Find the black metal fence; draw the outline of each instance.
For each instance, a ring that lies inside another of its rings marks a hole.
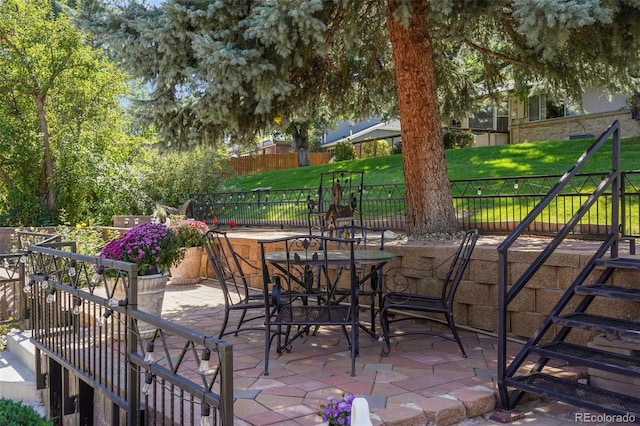
[[[93,424],[97,415],[106,424],[146,425],[175,424],[233,425],[233,347],[225,342],[142,311],[138,309],[138,278],[136,265],[75,253],[75,243],[51,242],[37,245],[29,244],[24,258],[7,266],[9,270],[21,265],[26,269],[19,292],[25,296],[36,352],[36,379],[39,389],[48,388],[49,413],[56,423]],[[119,296],[116,287],[123,292]]]
[[[19,254],[4,253],[6,254],[0,254],[0,325],[18,324],[21,317],[21,304],[20,291],[22,288],[22,282],[21,278],[25,274],[20,270],[24,268],[19,259],[23,257]]]
[[[30,329],[30,313],[27,299],[21,290],[25,281],[25,266],[28,259],[23,250],[30,244],[36,244],[59,241],[60,237],[56,235],[25,231],[18,234],[14,234],[13,251],[5,253],[0,253],[0,325],[9,325],[18,327],[24,329]]]
[[[507,233],[514,229],[538,202],[561,177],[560,175],[458,180],[451,182],[455,210],[462,229],[478,229],[486,233]],[[317,201],[318,195],[316,187],[280,190],[258,189],[251,191],[226,192],[191,195],[191,217],[211,223],[228,224],[233,223],[245,226],[264,226],[284,228],[309,226],[308,200]],[[405,230],[405,184],[386,184],[382,185],[365,185],[363,191],[363,221],[366,225],[401,231]],[[588,173],[576,176],[574,181],[557,198],[529,228],[528,233],[547,236],[554,233],[572,216],[602,179],[605,173]],[[640,171],[622,173],[623,191],[621,195],[622,234],[632,236],[640,236]],[[611,219],[611,193],[603,195],[597,205],[593,206],[572,233],[578,236],[595,237],[605,235]],[[330,188],[324,188],[328,192],[322,196],[330,198]]]

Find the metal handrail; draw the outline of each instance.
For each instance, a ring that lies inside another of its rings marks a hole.
[[[27,247],[28,259],[27,263],[28,279],[24,284],[31,298],[33,319],[32,340],[36,348],[36,379],[39,389],[52,386],[54,379],[48,375],[46,381],[42,368],[42,353],[105,395],[113,405],[127,412],[127,425],[139,425],[145,408],[147,416],[174,416],[173,412],[164,412],[164,398],[156,405],[144,400],[141,376],[158,378],[152,381],[162,388],[167,386],[178,391],[166,393],[172,407],[175,398],[188,399],[187,403],[201,405],[203,414],[213,408],[215,417],[222,424],[233,424],[233,359],[232,344],[139,310],[137,302],[137,265],[130,263],[79,254],[62,248],[73,247],[72,243],[56,242],[42,245],[34,244]],[[198,363],[200,351],[218,355],[218,365],[216,374],[194,375],[189,363],[189,356]],[[126,300],[115,300],[108,290],[105,296],[95,288],[106,286],[110,276],[116,276],[125,289]],[[163,356],[177,344],[183,346],[183,356],[176,359],[166,357],[149,361],[144,357],[151,351]],[[156,330],[152,338],[144,340],[138,334],[138,325],[141,321],[150,325]],[[76,402],[70,402],[67,394],[61,403],[63,412],[58,408],[52,415],[71,414],[65,409],[76,404],[82,405],[82,395],[76,397]],[[63,311],[77,308],[72,321],[66,320]],[[44,302],[46,294],[55,295],[54,300]],[[188,424],[198,415],[190,412]],[[70,391],[65,386],[66,381],[61,385],[63,393]],[[214,393],[213,382],[219,384],[219,390]],[[99,323],[103,318],[109,318],[107,325]]]
[[[613,242],[605,241],[605,245],[610,248],[612,257],[618,254],[619,210],[619,199],[621,191],[621,186],[619,164],[620,142],[620,121],[615,121],[585,152],[576,162],[559,180],[548,193],[504,240],[497,248],[498,254],[498,352],[497,378],[501,405],[504,409],[509,409],[513,400],[509,396],[505,382],[508,377],[507,370],[507,309],[509,304],[566,237],[572,229],[601,195],[608,186],[612,186],[612,213],[609,237]],[[508,290],[508,251],[525,232],[538,216],[561,192],[577,174],[580,169],[594,156],[609,138],[613,138],[612,145],[612,159],[611,170],[586,201],[517,280]],[[533,339],[538,339],[541,333],[536,333]],[[509,368],[512,373],[516,368]]]

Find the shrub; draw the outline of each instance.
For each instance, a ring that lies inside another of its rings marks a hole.
[[[390,154],[390,148],[388,143],[384,140],[377,140],[373,141],[369,141],[362,144],[362,158],[366,158],[384,156]]]
[[[349,160],[356,159],[356,152],[354,146],[348,141],[343,141],[336,144],[335,148],[333,153],[334,161],[345,161]]]
[[[91,219],[86,223],[79,223],[72,227],[63,216],[60,221],[65,224],[56,227],[56,234],[60,235],[63,241],[72,241],[77,243],[77,252],[81,254],[92,256],[96,256],[105,243],[102,228],[96,225]]]
[[[401,154],[402,152],[402,142],[398,142],[398,143],[394,145],[391,149],[391,154]]]
[[[24,405],[21,403],[6,399],[0,399],[0,425],[11,426],[16,426],[27,425],[31,426],[48,425],[53,425],[53,421],[45,419],[41,416],[31,407]]]
[[[465,131],[447,131],[444,135],[443,140],[445,149],[450,149],[463,148],[472,146],[475,140],[474,136],[471,132]]]

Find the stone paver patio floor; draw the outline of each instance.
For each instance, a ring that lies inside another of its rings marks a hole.
[[[497,425],[490,417],[496,408],[495,386],[497,341],[495,337],[459,330],[469,358],[462,358],[456,344],[440,338],[427,336],[410,336],[394,339],[391,354],[386,357],[381,356],[381,343],[362,332],[356,377],[350,377],[350,362],[347,342],[341,330],[325,327],[318,330],[317,334],[299,339],[294,343],[291,351],[280,355],[271,350],[269,377],[263,375],[264,333],[249,332],[226,336],[225,340],[233,344],[235,401],[234,412],[236,425],[310,425],[322,423],[318,412],[329,396],[338,398],[345,394],[353,394],[368,399],[374,425],[419,425],[436,424]],[[196,285],[168,285],[164,301],[163,318],[211,335],[217,334],[223,311],[222,293],[213,280],[204,280]],[[558,425],[574,422],[576,412],[585,411],[562,403],[533,399],[518,409],[525,417],[510,424]],[[509,353],[513,356],[521,345],[510,342]],[[425,326],[409,323],[402,327]]]

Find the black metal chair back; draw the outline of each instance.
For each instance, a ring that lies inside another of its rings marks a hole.
[[[387,283],[392,279],[393,289],[384,295],[380,315],[385,344],[382,355],[387,355],[390,351],[390,338],[396,336],[418,334],[435,335],[457,343],[463,355],[466,359],[466,353],[458,333],[453,316],[454,298],[462,280],[465,271],[468,265],[478,237],[477,231],[473,230],[465,233],[459,246],[453,256],[448,270],[441,282],[442,287],[439,296],[431,296],[411,291],[406,280],[406,274],[410,273],[415,276],[421,276],[426,272],[418,269],[403,267],[400,274],[387,276]],[[444,315],[451,334],[450,335],[429,329],[417,330],[404,330],[396,335],[390,332],[390,323],[414,319],[417,313],[422,320],[436,320],[433,317],[420,315],[432,313]]]
[[[342,224],[362,225],[362,204],[364,171],[357,171],[341,170],[337,171],[321,173],[316,200],[310,197],[307,200],[309,233],[311,234],[313,229],[323,229],[327,227],[336,227]],[[313,220],[314,215],[317,220]]]
[[[357,291],[354,258],[354,241],[314,235],[307,235],[259,241],[263,272],[263,291],[266,296],[264,300],[265,324],[265,353],[264,374],[269,375],[269,354],[273,338],[277,339],[276,351],[291,350],[292,344],[297,338],[309,333],[312,327],[333,326],[340,326],[345,334],[350,345],[351,359],[351,374],[355,376],[355,360],[358,344],[358,326]],[[351,305],[331,303],[340,277],[348,277]],[[347,326],[351,331],[347,333]]]
[[[225,306],[225,312],[218,338],[228,334],[251,330],[264,330],[263,324],[246,326],[246,323],[263,318],[264,297],[260,288],[252,288],[249,283],[249,277],[259,277],[260,268],[253,265],[236,253],[225,232],[216,230],[210,230],[203,237],[204,246],[218,282],[224,294]],[[230,331],[226,331],[232,311],[241,311],[240,317],[235,328]],[[249,275],[245,274],[245,269],[253,269],[255,274]],[[251,315],[247,316],[248,311],[254,311]]]
[[[372,265],[356,265],[358,279],[361,284],[359,290],[359,301],[367,300],[368,304],[367,308],[370,313],[370,323],[369,328],[363,328],[368,334],[377,339],[376,328],[376,317],[382,304],[383,291],[384,285],[383,281],[384,277],[383,268],[378,268]],[[354,250],[360,250],[375,249],[384,250],[386,229],[381,228],[377,228],[354,225],[347,225],[334,228],[327,228],[322,231],[321,235],[332,235],[339,238],[345,238],[354,240]],[[340,303],[346,301],[349,295],[347,291],[337,289],[335,302]]]

